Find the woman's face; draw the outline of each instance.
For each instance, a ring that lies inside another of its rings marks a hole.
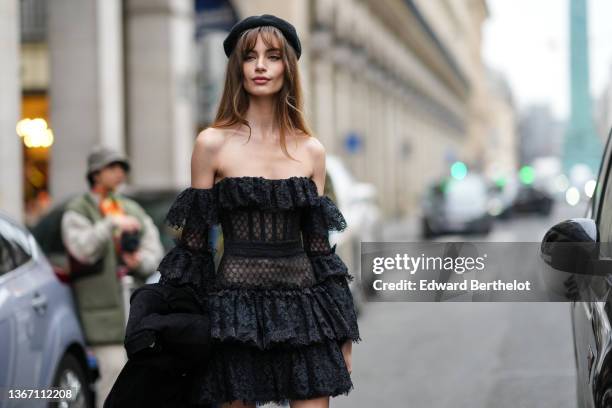
[[[255,47],[247,53],[243,65],[244,87],[247,92],[254,96],[266,96],[275,94],[282,88],[284,75],[284,65],[282,60],[281,51],[278,47],[278,41],[275,41],[273,46],[267,47],[260,35],[258,35]]]

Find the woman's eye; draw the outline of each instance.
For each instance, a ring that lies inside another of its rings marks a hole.
[[[270,56],[271,59],[276,61],[281,59],[280,56],[272,55],[274,56]]]

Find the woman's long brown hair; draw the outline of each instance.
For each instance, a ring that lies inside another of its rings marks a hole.
[[[251,135],[250,125],[245,117],[249,104],[249,95],[243,87],[243,64],[248,52],[254,48],[259,34],[267,47],[273,47],[276,40],[280,45],[281,55],[284,65],[284,76],[283,85],[277,94],[274,118],[280,133],[280,142],[281,148],[286,155],[291,158],[286,146],[286,134],[299,130],[312,137],[312,133],[304,119],[303,108],[303,98],[296,54],[283,35],[277,28],[270,26],[263,26],[247,30],[242,34],[228,60],[226,71],[224,89],[218,110],[212,127],[227,128],[239,124],[243,124],[249,127],[249,140]]]

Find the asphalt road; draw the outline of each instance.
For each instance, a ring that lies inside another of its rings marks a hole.
[[[353,377],[355,388],[348,396],[339,396],[331,400],[331,407],[419,407],[436,408],[521,407],[554,408],[575,407],[575,372],[569,303],[474,303],[370,302],[365,305],[360,324],[363,341],[353,346]],[[469,237],[475,240],[538,242],[550,226],[563,219],[584,216],[584,207],[559,206],[549,218],[523,217],[496,224],[494,231],[488,237]],[[415,219],[392,223],[386,230],[386,241],[419,241]],[[443,240],[463,240],[467,237],[453,236]]]

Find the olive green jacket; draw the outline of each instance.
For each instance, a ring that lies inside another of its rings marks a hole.
[[[81,263],[89,265],[98,265],[99,273],[79,278],[72,283],[76,303],[87,342],[92,345],[124,342],[126,320],[122,286],[117,276],[117,271],[119,264],[112,237],[114,227],[110,220],[102,216],[98,209],[97,196],[89,192],[70,201],[62,218],[62,239],[68,252]],[[143,284],[147,276],[154,273],[163,255],[163,250],[157,229],[150,218],[136,202],[120,195],[116,195],[127,214],[136,217],[142,226],[140,249],[142,262],[138,270],[129,271],[138,286]]]

